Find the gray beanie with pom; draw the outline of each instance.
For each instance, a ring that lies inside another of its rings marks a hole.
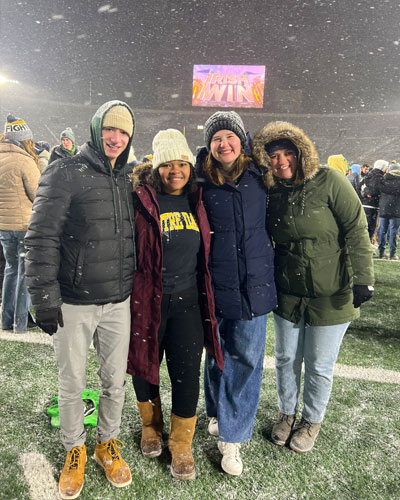
[[[33,135],[31,130],[27,124],[22,118],[18,118],[11,114],[7,115],[7,122],[5,123],[4,132],[5,137],[10,140],[20,142],[26,140],[33,139]]]

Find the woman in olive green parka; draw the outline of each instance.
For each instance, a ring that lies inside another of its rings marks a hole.
[[[275,248],[275,277],[278,294],[278,308],[274,311],[275,331],[275,349],[279,415],[272,431],[272,440],[283,447],[287,442],[294,451],[305,452],[312,448],[319,431],[331,393],[334,366],[343,337],[351,321],[359,317],[359,306],[373,295],[373,272],[372,253],[364,211],[354,189],[345,177],[333,169],[320,167],[315,146],[302,130],[288,122],[271,122],[255,136],[253,143],[253,156],[258,163],[266,167],[265,183],[268,193],[268,229],[273,239]],[[300,394],[301,369],[303,361],[305,366],[302,420],[295,426]]]

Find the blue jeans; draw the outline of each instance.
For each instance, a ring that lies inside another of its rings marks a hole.
[[[219,333],[225,368],[221,371],[212,357],[207,354],[205,363],[204,384],[206,409],[208,417],[217,417],[218,421],[220,441],[237,443],[249,440],[252,436],[259,399],[262,379],[266,332],[267,315],[262,315],[249,320],[240,320],[218,319]]]
[[[290,415],[296,414],[299,408],[299,402],[301,382],[301,372],[303,360],[305,371],[304,375],[303,406],[302,417],[309,422],[314,423],[322,422],[330,396],[333,382],[333,371],[343,337],[350,323],[328,326],[313,326],[305,325],[303,317],[298,325],[285,320],[274,313],[275,335],[275,352],[276,378],[279,408],[281,412]]]
[[[389,243],[390,247],[389,254],[391,258],[396,255],[397,246],[399,229],[400,225],[400,218],[389,218],[383,217],[380,219],[380,223],[378,231],[378,249],[380,255],[384,254],[386,245],[387,234],[389,233]]]
[[[0,230],[0,240],[3,248],[3,252],[6,262],[4,273],[3,287],[2,292],[2,316],[1,321],[3,330],[12,330],[17,333],[25,332],[27,328],[28,315],[30,303],[30,298],[26,287],[25,278],[25,267],[24,265],[25,251],[24,243],[25,231],[8,231]]]

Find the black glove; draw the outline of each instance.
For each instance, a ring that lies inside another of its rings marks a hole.
[[[59,324],[62,328],[64,326],[62,312],[60,307],[54,308],[41,310],[37,311],[35,319],[36,323],[42,330],[50,335],[52,335],[57,332],[58,326]]]
[[[373,296],[374,292],[374,287],[366,285],[354,285],[353,288],[353,304],[355,308],[357,308],[361,306],[361,304],[367,301]]]

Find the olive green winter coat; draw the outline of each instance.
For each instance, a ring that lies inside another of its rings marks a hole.
[[[345,323],[358,318],[360,309],[353,306],[352,284],[373,285],[373,270],[372,253],[364,211],[357,195],[347,178],[333,169],[320,167],[317,153],[313,144],[302,130],[287,122],[274,122],[269,124],[256,135],[253,142],[253,155],[257,162],[269,169],[264,179],[268,192],[268,228],[275,244],[275,276],[278,293],[278,307],[275,313],[287,320],[297,324],[303,314],[307,324],[315,326],[325,326]],[[265,150],[265,145],[279,138],[290,139],[298,149],[298,170],[295,179],[289,181],[276,179],[272,174],[269,157]]]

